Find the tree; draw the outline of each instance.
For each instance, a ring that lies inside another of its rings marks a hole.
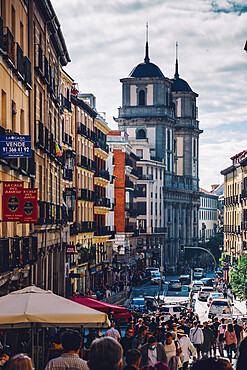
[[[247,255],[246,255],[242,257],[241,257],[237,265],[235,265],[233,269],[230,273],[230,279],[232,286],[233,291],[240,300],[246,300],[247,298]]]

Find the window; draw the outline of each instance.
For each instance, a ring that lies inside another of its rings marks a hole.
[[[7,128],[6,115],[7,111],[6,104],[6,94],[4,90],[2,90],[1,103],[1,125],[6,128]]]
[[[1,0],[1,15],[4,21],[4,25],[5,24],[6,18],[6,0]]]
[[[16,108],[16,104],[13,100],[12,103],[12,131],[15,132],[16,132],[17,129],[16,124],[16,115],[17,111]]]
[[[137,158],[138,156],[141,160],[143,157],[143,149],[137,149],[136,152]]]
[[[137,139],[146,139],[146,134],[145,130],[141,129],[137,131],[136,136]]]
[[[22,22],[20,22],[20,45],[22,49],[23,51],[24,49],[24,27]]]
[[[15,10],[13,6],[11,8],[11,29],[14,36],[15,36],[15,30],[16,32],[15,27]]]
[[[144,106],[145,104],[145,92],[144,90],[140,90],[139,93],[139,106]]]

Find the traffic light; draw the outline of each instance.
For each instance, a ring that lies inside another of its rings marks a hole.
[[[185,247],[182,243],[180,246],[180,253],[184,253],[185,251]]]

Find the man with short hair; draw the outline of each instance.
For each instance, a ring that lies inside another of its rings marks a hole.
[[[88,363],[87,363],[90,370],[121,370],[123,365],[123,360],[122,362],[123,354],[123,350],[121,346],[115,338],[109,337],[104,337],[95,340],[90,347]]]
[[[114,323],[116,322],[112,322],[111,328],[106,331],[105,336],[111,337],[119,341],[120,341],[121,337],[118,330],[115,329],[116,324]]]
[[[142,327],[141,325],[139,329],[139,333],[133,340],[133,349],[138,349],[140,350],[142,345],[144,342],[145,337],[148,332],[148,327],[144,325],[142,325]]]
[[[211,328],[213,335],[213,342],[212,344],[214,357],[216,357],[216,348],[218,333],[218,329],[220,324],[218,320],[218,317],[214,317],[213,321],[214,321],[212,325],[211,324]]]
[[[165,338],[165,340],[164,347],[167,359],[167,364],[169,367],[173,367],[170,365],[173,363],[173,359],[171,358],[177,358],[176,362],[177,362],[179,367],[183,366],[182,365],[180,360],[181,348],[177,340],[173,340],[173,336],[171,332],[167,332]],[[169,364],[171,359],[172,359],[171,364]]]
[[[148,340],[148,343],[144,344],[141,348],[141,354],[142,356],[141,360],[140,367],[142,367],[146,365],[154,366],[156,362],[160,361],[166,363],[167,363],[167,357],[165,352],[164,347],[161,343],[157,343],[156,339],[154,336],[150,336]]]
[[[125,335],[120,341],[121,346],[122,344],[123,351],[123,355],[126,356],[127,352],[133,348],[133,332],[131,328],[127,328]]]
[[[190,329],[190,327],[189,326],[185,324],[185,320],[183,317],[180,322],[180,324],[177,329],[178,330],[183,330],[186,335],[189,335]]]
[[[45,369],[46,370],[60,369],[59,370],[67,369],[80,370],[78,369],[88,370],[87,362],[79,358],[79,352],[81,348],[82,342],[82,338],[80,334],[75,330],[66,330],[62,335],[62,345],[65,352],[60,357],[50,360]]]
[[[190,334],[189,335],[190,339],[194,345],[197,351],[197,357],[200,358],[201,348],[201,346],[204,340],[203,332],[201,328],[198,326],[198,322],[196,321],[193,322],[193,326],[190,330]]]
[[[234,329],[236,334],[237,342],[237,348],[238,348],[240,343],[243,339],[243,328],[240,324],[239,326],[238,322],[236,318],[234,321]]]
[[[141,359],[141,355],[140,351],[136,349],[131,349],[133,350],[129,350],[126,355],[126,360],[127,366],[122,369],[124,370],[134,370],[139,369]]]

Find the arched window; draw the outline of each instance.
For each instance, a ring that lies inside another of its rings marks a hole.
[[[145,105],[145,91],[144,90],[140,90],[139,93],[139,106],[141,106]]]
[[[146,139],[146,134],[145,130],[141,129],[137,131],[136,136],[137,139]]]

